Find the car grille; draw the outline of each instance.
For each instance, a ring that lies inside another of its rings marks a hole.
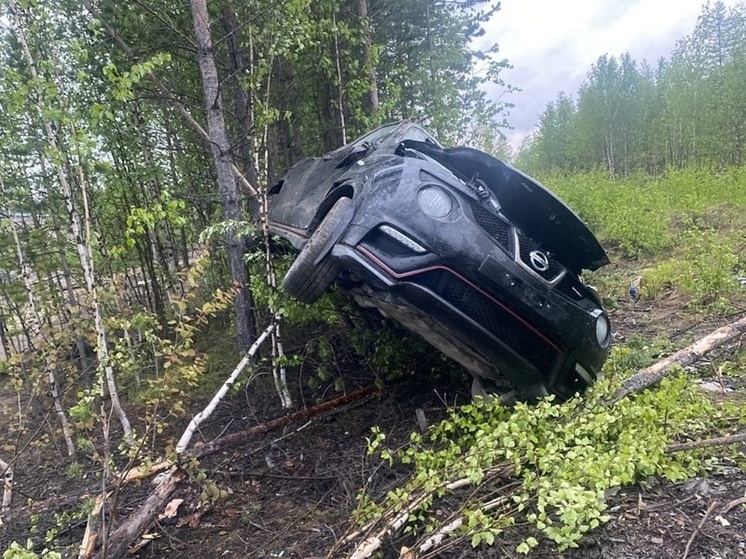
[[[549,257],[549,266],[547,270],[543,271],[536,269],[531,263],[530,254],[534,251],[539,251],[540,247],[535,241],[519,232],[518,239],[520,258],[526,266],[548,282],[554,282],[566,269],[556,259]],[[545,255],[550,256],[544,250]]]
[[[497,243],[507,252],[512,255],[510,248],[510,233],[511,229],[510,225],[485,209],[477,205],[472,205],[471,209],[477,224],[489,235],[494,238]]]
[[[573,301],[579,301],[587,298],[586,291],[587,288],[579,281],[577,279],[573,278],[571,274],[567,274],[556,286],[556,291]]]
[[[457,276],[444,270],[432,270],[418,275],[410,280],[437,293],[446,301],[476,322],[509,347],[529,361],[540,371],[549,372],[553,367],[559,357],[558,350],[550,345],[533,330],[502,306]]]

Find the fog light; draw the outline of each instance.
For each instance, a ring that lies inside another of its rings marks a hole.
[[[415,241],[391,226],[385,225],[381,225],[379,229],[386,234],[416,253],[424,253],[428,251],[425,248]]]
[[[434,186],[426,186],[419,191],[417,198],[421,210],[427,215],[433,218],[442,218],[448,215],[452,208],[452,204],[450,196],[441,188]]]
[[[603,313],[599,312],[598,316],[596,318],[596,335],[598,344],[602,347],[608,346],[609,339],[610,327],[609,322],[607,318]]]

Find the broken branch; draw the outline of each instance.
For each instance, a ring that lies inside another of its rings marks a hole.
[[[130,543],[152,520],[156,513],[162,511],[166,503],[178,486],[186,477],[186,473],[182,470],[174,470],[164,476],[153,493],[151,493],[142,505],[136,509],[130,517],[111,534],[107,545],[98,552],[94,559],[116,559],[124,556]]]
[[[714,446],[723,446],[740,442],[746,442],[746,432],[744,432],[733,435],[683,443],[668,445],[665,449],[665,451],[670,453]]]
[[[686,366],[696,362],[714,349],[746,333],[746,316],[737,321],[722,327],[695,342],[691,345],[656,363],[647,368],[640,371],[625,381],[622,386],[611,398],[610,403],[614,403],[629,395],[640,391],[659,382],[664,378],[673,374],[676,366]]]
[[[247,353],[239,363],[209,403],[203,410],[193,417],[176,446],[176,451],[177,455],[183,454],[189,444],[194,433],[198,426],[211,415],[230,389],[235,383],[238,377],[251,360],[263,342],[276,328],[277,322],[273,321],[255,341]]]
[[[372,385],[344,395],[313,407],[295,412],[242,431],[227,435],[199,447],[188,454],[198,459],[214,453],[228,446],[252,437],[264,434],[272,430],[287,426],[295,422],[307,419],[375,393],[379,390],[376,386]]]
[[[688,557],[690,550],[692,544],[698,534],[713,510],[718,504],[718,501],[712,501],[706,511],[704,516],[692,534],[687,543],[683,554],[682,559],[686,559]]]

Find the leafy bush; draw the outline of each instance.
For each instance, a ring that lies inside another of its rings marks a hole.
[[[598,172],[570,175],[549,175],[544,178],[545,182],[582,217],[586,220],[602,241],[619,247],[626,255],[635,257],[656,254],[679,243],[678,232],[671,224],[682,215],[689,215],[695,222],[698,218],[705,217],[711,208],[723,205],[724,201],[741,213],[746,206],[746,170],[737,168],[730,169],[720,174],[714,174],[708,171],[689,168],[680,170],[671,169],[663,177],[658,179],[644,175],[634,176],[623,179],[612,179],[606,173]]]
[[[553,541],[560,550],[576,546],[583,535],[607,520],[605,498],[608,490],[659,475],[670,480],[683,480],[702,470],[704,462],[694,453],[667,453],[665,447],[681,435],[695,437],[732,424],[732,410],[719,409],[693,388],[685,377],[665,380],[659,388],[609,406],[603,403],[618,384],[606,379],[594,386],[585,399],[576,398],[557,406],[547,399],[532,407],[521,403],[510,409],[494,404],[474,404],[459,408],[427,435],[412,434],[409,445],[397,451],[385,448],[382,433],[375,431],[368,447],[388,463],[397,462],[413,468],[409,481],[377,499],[371,494],[360,495],[359,520],[369,526],[384,522],[398,511],[408,513],[407,522],[410,531],[417,534],[437,533],[456,517],[462,518],[457,535],[476,544],[493,542],[499,534],[514,529],[524,538],[516,551],[526,552],[537,545],[539,533]],[[612,355],[611,362],[620,365],[624,360]],[[536,533],[526,532],[526,524],[533,526]],[[470,487],[463,495],[457,488]]]
[[[40,553],[34,552],[34,543],[29,539],[25,547],[16,542],[12,542],[6,551],[3,552],[2,559],[62,559],[62,554],[44,549]]]

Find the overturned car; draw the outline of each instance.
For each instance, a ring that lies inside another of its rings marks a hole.
[[[303,302],[314,302],[335,280],[363,306],[373,307],[418,334],[469,370],[475,377],[476,393],[490,384],[516,392],[530,400],[553,394],[562,401],[583,390],[595,380],[609,352],[610,323],[597,294],[585,284],[580,274],[583,269],[595,270],[609,261],[604,249],[579,217],[537,181],[484,152],[467,147],[443,148],[427,131],[412,122],[387,124],[322,157],[302,160],[270,190],[269,225],[271,232],[289,241],[298,253],[283,281],[283,289]]]

